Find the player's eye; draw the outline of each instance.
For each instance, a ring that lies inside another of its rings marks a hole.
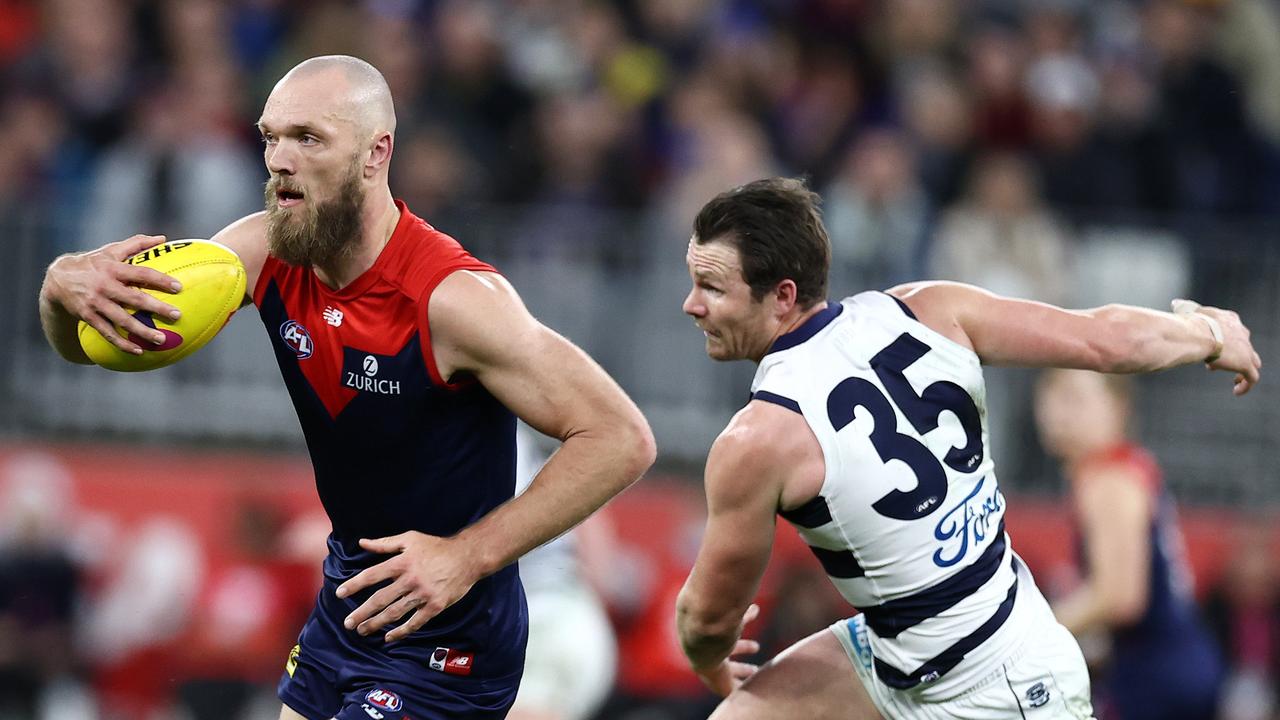
[[[261,139],[264,145],[275,145],[277,141],[274,135],[270,134],[262,134]]]
[[[305,146],[311,145],[318,143],[318,139],[314,135],[308,134],[303,134],[299,139],[299,143]]]

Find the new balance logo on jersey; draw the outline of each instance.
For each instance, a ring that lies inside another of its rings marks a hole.
[[[475,654],[456,651],[450,648],[437,647],[430,658],[429,663],[429,668],[448,674],[466,676],[471,674]]]
[[[401,382],[397,380],[388,380],[377,377],[380,369],[378,359],[372,355],[365,355],[361,363],[361,371],[357,372],[353,370],[343,369],[343,385],[358,391],[382,395],[401,395]]]
[[[330,306],[323,311],[323,317],[327,324],[334,327],[340,327],[343,322],[344,315],[342,311]]]

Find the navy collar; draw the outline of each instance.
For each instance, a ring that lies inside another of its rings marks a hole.
[[[797,328],[777,338],[766,353],[766,355],[776,352],[786,350],[801,344],[811,338],[841,314],[844,308],[842,304],[827,301],[827,306],[812,316]]]

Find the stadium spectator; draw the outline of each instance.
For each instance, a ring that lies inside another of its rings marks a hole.
[[[1226,660],[1227,674],[1219,717],[1223,720],[1270,720],[1280,708],[1280,577],[1277,573],[1275,548],[1270,526],[1240,533],[1223,576],[1211,592],[1206,603],[1206,615]]]
[[[869,131],[861,136],[847,156],[841,172],[825,193],[824,220],[831,236],[833,284],[838,287],[860,287],[879,282],[899,283],[921,275],[927,227],[931,213],[926,195],[919,182],[915,154],[909,141],[902,133],[887,129]]]

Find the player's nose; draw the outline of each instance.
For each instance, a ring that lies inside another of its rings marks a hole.
[[[696,318],[704,317],[706,313],[705,306],[697,296],[698,294],[695,288],[686,297],[682,305],[682,310],[687,314]]]
[[[294,157],[291,151],[287,149],[286,144],[282,142],[268,148],[265,156],[267,168],[271,173],[281,175],[293,175],[295,171]]]

